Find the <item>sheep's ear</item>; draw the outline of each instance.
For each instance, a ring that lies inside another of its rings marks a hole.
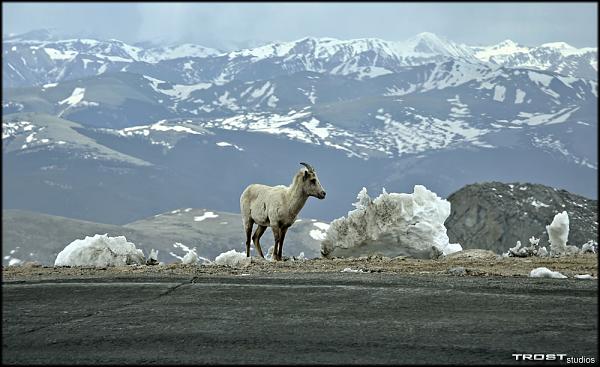
[[[303,180],[306,180],[307,179],[309,175],[308,170],[305,170],[304,173]]]

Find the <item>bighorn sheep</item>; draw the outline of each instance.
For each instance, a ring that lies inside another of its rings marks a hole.
[[[298,214],[305,204],[309,196],[313,196],[323,200],[326,195],[313,168],[308,163],[299,163],[304,166],[296,173],[290,186],[279,185],[274,187],[258,184],[249,185],[243,192],[240,198],[240,204],[242,219],[246,235],[246,256],[250,258],[250,239],[252,238],[255,246],[261,257],[264,257],[259,241],[267,227],[272,227],[275,243],[273,255],[273,259],[282,261],[282,248],[287,230],[295,221]],[[251,237],[254,222],[259,226]]]

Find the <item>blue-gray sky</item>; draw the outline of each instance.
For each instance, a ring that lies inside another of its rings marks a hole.
[[[288,41],[308,36],[346,39],[369,37],[376,37],[388,40],[403,40],[425,31],[435,33],[457,42],[473,45],[489,45],[508,39],[527,45],[533,46],[548,42],[563,41],[577,47],[596,46],[598,24],[596,3],[386,3],[85,3],[2,3],[3,34],[20,33],[42,28],[53,28],[77,35],[93,34],[102,37],[119,39],[130,43],[142,41],[191,42],[218,48],[228,48],[250,41]]]

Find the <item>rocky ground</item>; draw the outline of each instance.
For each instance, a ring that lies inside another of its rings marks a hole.
[[[596,278],[598,277],[598,258],[596,254],[589,254],[555,258],[537,258],[533,257],[525,258],[502,257],[485,250],[466,250],[435,260],[424,260],[401,257],[391,258],[377,256],[371,257],[298,260],[290,260],[279,262],[272,262],[253,258],[250,264],[238,267],[233,267],[214,265],[188,265],[178,264],[156,265],[134,265],[122,267],[97,268],[89,267],[55,267],[30,264],[19,266],[2,267],[2,282],[35,281],[66,279],[121,279],[145,277],[152,280],[188,277],[204,277],[228,275],[239,275],[285,273],[336,273],[348,268],[353,272],[451,276],[482,276],[527,277],[532,269],[539,267],[546,267],[554,271],[558,271],[571,279],[578,274],[589,274]]]

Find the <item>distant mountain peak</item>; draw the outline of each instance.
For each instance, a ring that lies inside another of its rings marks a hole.
[[[56,30],[54,29],[38,29],[32,30],[24,33],[16,34],[12,34],[6,37],[3,37],[3,41],[29,41],[33,40],[38,41],[51,41],[57,39]]]
[[[503,41],[494,46],[495,47],[499,48],[502,47],[514,47],[519,46],[519,44],[509,39],[507,39]]]
[[[540,46],[541,47],[559,49],[575,49],[575,47],[571,46],[571,45],[565,42],[552,42],[548,43],[545,43]]]
[[[416,39],[435,40],[433,41],[441,40],[442,38],[435,34],[431,32],[419,32],[415,37]]]

